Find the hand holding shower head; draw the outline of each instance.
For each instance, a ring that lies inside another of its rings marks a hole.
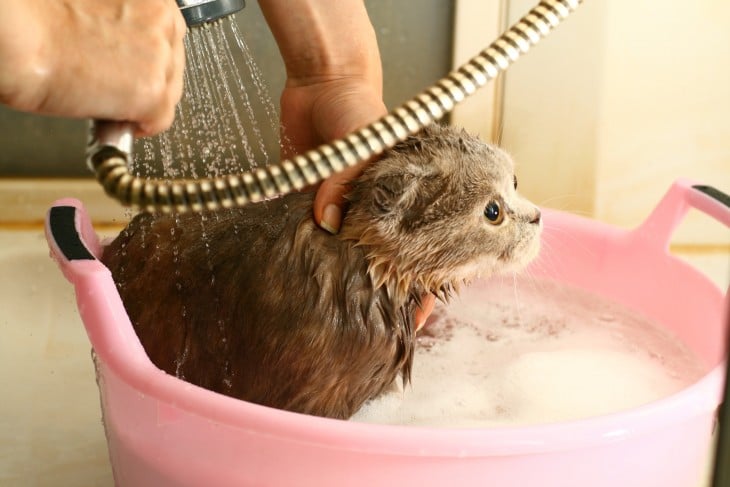
[[[130,162],[134,140],[132,123],[127,122],[103,120],[91,120],[90,137],[87,152],[88,164],[91,170],[95,170],[91,162],[91,153],[99,153],[103,157],[110,152],[104,148],[112,148],[129,156],[125,161]],[[195,28],[231,15],[245,8],[245,0],[176,0],[188,28]],[[116,196],[110,190],[109,186],[103,184],[109,195]],[[130,178],[119,178],[118,182],[127,181]],[[123,205],[125,200],[121,199]]]

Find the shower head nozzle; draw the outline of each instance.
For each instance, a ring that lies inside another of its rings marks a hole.
[[[188,27],[192,27],[201,24],[213,21],[227,16],[239,11],[245,7],[245,0],[176,0]]]

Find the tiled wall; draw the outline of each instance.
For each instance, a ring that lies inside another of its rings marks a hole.
[[[451,120],[501,144],[515,156],[521,191],[540,205],[561,209],[627,228],[642,223],[676,178],[689,178],[730,193],[730,3],[725,0],[699,0],[692,2],[638,2],[631,0],[592,0],[584,2],[563,24],[510,68],[500,83],[494,83],[479,97],[467,99]],[[703,214],[692,209],[673,236],[671,251],[688,261],[722,287],[730,283],[730,230]],[[458,63],[475,54],[537,3],[533,0],[457,1],[454,62]],[[478,18],[482,28],[473,27]]]
[[[730,193],[730,3],[722,0],[701,0],[679,3],[594,0],[586,1],[570,18],[506,74],[502,143],[514,154],[520,166],[522,189],[539,203],[585,214],[622,226],[632,226],[643,220],[674,180],[681,177],[692,178]],[[730,230],[706,218],[691,214],[674,239],[677,244],[696,246],[729,246]],[[533,0],[510,0],[510,18],[512,22],[534,5]]]

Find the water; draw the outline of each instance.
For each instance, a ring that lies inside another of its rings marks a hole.
[[[703,364],[684,344],[654,323],[615,304],[584,292],[545,281],[522,281],[483,285],[465,289],[461,298],[447,308],[438,308],[419,339],[411,384],[404,389],[395,385],[394,390],[365,405],[352,419],[360,422],[448,427],[489,427],[537,424],[584,418],[629,409],[675,393],[699,378],[703,372]]]
[[[185,37],[186,65],[183,96],[176,109],[176,118],[169,130],[154,137],[136,140],[131,171],[143,177],[194,178],[244,172],[248,169],[273,162],[265,141],[273,138],[278,142],[281,129],[278,112],[259,70],[233,18],[226,18],[219,21],[190,29]],[[263,113],[265,120],[257,120],[255,113]]]
[[[278,143],[281,130],[278,112],[259,70],[233,18],[229,17],[216,22],[189,29],[184,40],[186,56],[183,96],[176,108],[176,119],[168,130],[154,137],[136,140],[130,167],[132,173],[144,178],[196,178],[238,173],[272,162],[265,139],[273,139]],[[177,376],[184,379],[183,370],[188,357],[188,334],[184,339],[184,348],[176,364]],[[177,290],[182,293],[185,287],[177,270],[170,278],[174,280]],[[211,251],[206,235],[204,218],[202,235],[206,253]],[[266,114],[261,122],[256,119],[255,113]],[[212,286],[215,278],[208,258]],[[226,371],[226,383],[230,383],[232,372]],[[173,250],[175,261],[180,250],[175,246]],[[130,211],[127,215],[131,220],[133,215]],[[183,308],[183,317],[188,312]]]

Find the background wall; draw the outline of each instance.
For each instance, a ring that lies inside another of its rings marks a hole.
[[[518,160],[521,188],[538,203],[588,215],[620,226],[632,226],[643,220],[674,180],[685,176],[730,192],[730,22],[730,1],[710,0],[674,3],[625,0],[591,0],[585,2],[569,19],[506,74],[501,142]],[[674,238],[678,245],[728,246],[730,231],[699,215],[692,215]],[[509,0],[510,23],[534,5],[533,0]]]

